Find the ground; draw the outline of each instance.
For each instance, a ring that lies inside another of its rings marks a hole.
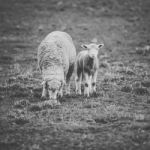
[[[78,150],[83,149],[88,150],[112,149],[117,150],[146,150],[150,149],[150,52],[150,48],[145,46],[150,44],[150,4],[149,0],[78,0],[74,1],[68,0],[35,0],[0,0],[0,150],[57,150],[55,149]],[[73,77],[71,84],[71,96],[65,96],[60,100],[61,106],[53,106],[40,98],[42,90],[41,81],[41,75],[37,67],[37,48],[41,40],[50,32],[56,30],[67,31],[72,37],[78,52],[81,50],[80,45],[97,39],[99,42],[103,42],[105,46],[99,55],[100,63],[97,84],[97,95],[89,98],[82,96],[75,95],[75,87]]]

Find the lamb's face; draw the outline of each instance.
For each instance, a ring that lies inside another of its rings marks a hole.
[[[56,100],[62,89],[62,82],[57,80],[50,80],[52,81],[47,81],[47,90],[49,95],[49,99],[53,99]]]
[[[102,45],[104,44],[100,44],[90,43],[92,44],[85,45],[85,44],[81,46],[84,48],[88,50],[88,55],[92,58],[96,58],[98,54],[99,49],[104,46]]]

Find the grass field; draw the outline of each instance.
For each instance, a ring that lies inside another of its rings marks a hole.
[[[150,150],[150,53],[150,48],[144,46],[150,45],[150,4],[149,0],[80,0],[73,1],[69,0],[35,0],[0,0],[0,150],[82,150],[140,150]],[[71,84],[71,96],[64,96],[60,100],[61,106],[53,106],[45,101],[41,101],[41,94],[42,90],[41,81],[41,75],[37,69],[37,48],[41,40],[50,32],[56,30],[67,31],[72,37],[79,53],[81,43],[88,43],[97,38],[99,42],[103,42],[105,46],[98,56],[100,62],[97,85],[97,93],[94,97],[87,98],[83,96],[79,96],[75,94],[74,75]]]

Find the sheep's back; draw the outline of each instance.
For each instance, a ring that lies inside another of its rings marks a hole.
[[[42,41],[42,43],[40,45],[38,49],[38,63],[41,70],[42,70],[42,66],[43,67],[46,69],[48,67],[55,65],[63,65],[63,58],[62,58],[63,56],[61,48],[58,47],[53,40],[49,40],[51,41]]]
[[[62,47],[63,55],[64,59],[69,61],[69,64],[73,64],[75,62],[76,54],[76,49],[72,40],[71,36],[68,34],[64,32],[59,31],[55,31],[51,33],[47,36],[47,39],[52,38],[52,37],[55,38],[59,47]]]
[[[38,59],[40,70],[41,68],[41,66],[58,65],[62,65],[64,67],[64,71],[67,72],[70,65],[71,65],[75,62],[76,54],[76,50],[71,37],[67,33],[58,31],[56,31],[51,33],[41,42],[41,43],[38,50]]]

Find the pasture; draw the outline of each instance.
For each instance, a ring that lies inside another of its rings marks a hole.
[[[80,0],[35,0],[0,0],[0,150],[84,150],[136,150],[146,150],[150,149],[150,48],[145,48],[146,45],[150,45],[150,4],[149,0]],[[100,42],[104,42],[104,48],[100,51],[99,58],[100,63],[99,68],[97,84],[97,94],[89,98],[75,94],[75,87],[74,76],[72,77],[71,88],[71,96],[64,96],[60,101],[61,105],[52,106],[45,100],[41,100],[42,85],[41,84],[41,75],[37,69],[37,48],[42,39],[50,32],[56,30],[60,30],[69,33],[72,37],[78,52],[81,50],[80,45],[84,43],[88,43],[96,39]]]

